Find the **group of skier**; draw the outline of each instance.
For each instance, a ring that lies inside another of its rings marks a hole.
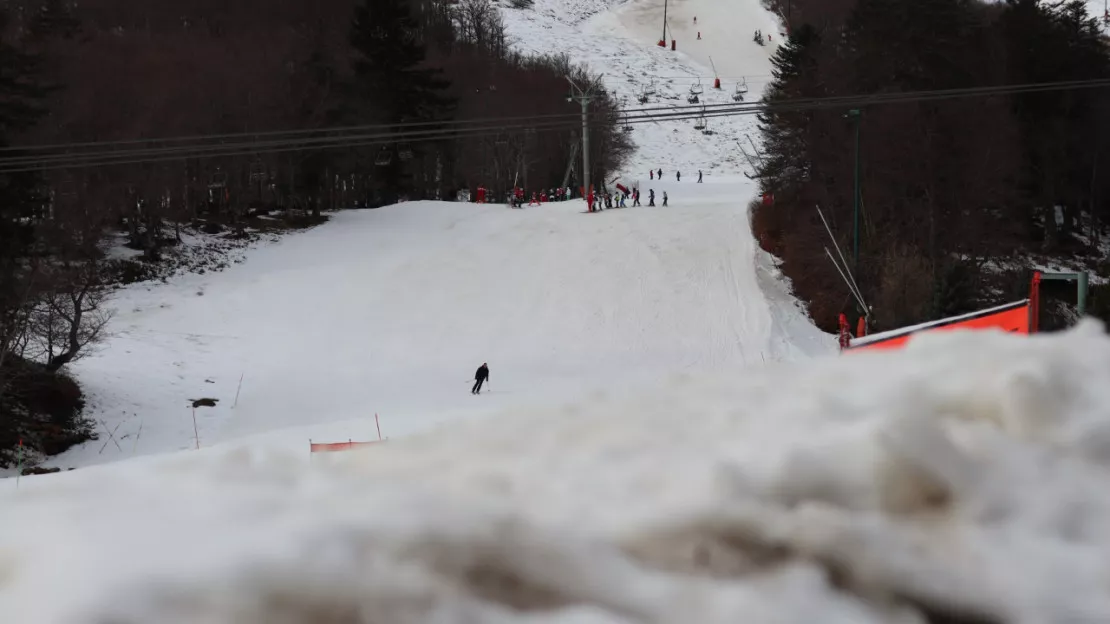
[[[632,207],[641,206],[641,193],[638,187],[630,189],[617,183],[617,192],[589,190],[585,197],[590,212],[607,209],[628,207],[630,201]],[[570,187],[555,187],[545,190],[533,191],[528,199],[523,188],[518,187],[507,193],[507,202],[511,208],[522,208],[526,203],[530,206],[553,202],[563,202],[574,198],[575,191]],[[479,186],[475,201],[485,203],[490,194],[488,189]],[[662,181],[664,173],[662,168],[649,170],[649,179]],[[648,189],[648,206],[656,206],[656,194],[654,189]],[[662,191],[662,206],[668,206],[668,192]],[[698,170],[697,183],[703,183],[703,172]],[[681,182],[682,176],[681,171],[675,171],[675,180]]]
[[[533,191],[528,205],[536,205],[549,202],[560,202],[569,200],[572,196],[572,189],[569,187],[558,187],[547,190],[542,190],[538,193]],[[513,208],[519,208],[523,206],[525,202],[525,193],[524,189],[518,187],[509,193],[508,204]]]
[[[663,171],[661,168],[657,170],[649,170],[649,179],[654,181],[657,177],[661,181],[663,177]],[[703,172],[700,170],[698,170],[698,176],[697,183],[703,183]],[[681,181],[681,172],[676,170],[676,181]]]
[[[587,195],[588,211],[593,212],[605,209],[622,208],[627,207],[627,201],[631,199],[633,207],[641,206],[641,194],[639,188],[628,189],[620,188],[616,194],[605,192],[596,194],[591,191]],[[648,207],[656,206],[654,189],[649,189]],[[668,206],[668,194],[663,190],[662,199],[662,206]]]

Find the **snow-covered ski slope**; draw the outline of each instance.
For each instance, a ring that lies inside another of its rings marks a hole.
[[[224,272],[175,278],[165,285],[138,285],[118,294],[111,339],[75,368],[89,397],[88,411],[102,437],[48,462],[63,467],[80,466],[252,437],[257,442],[305,449],[309,440],[376,439],[378,413],[383,435],[395,438],[510,405],[553,404],[599,389],[653,384],[669,375],[767,363],[834,351],[835,340],[813,328],[768,256],[753,241],[746,208],[756,191],[736,161],[736,141],[754,120],[740,116],[720,122],[717,136],[705,137],[683,122],[637,126],[635,164],[622,178],[641,187],[645,206],[586,215],[581,201],[515,210],[499,205],[417,202],[368,211],[342,212],[324,226],[251,251],[245,261]],[[690,75],[710,79],[695,58],[660,50],[647,32],[656,0],[615,3],[598,0],[537,0],[534,11],[504,10],[518,44],[533,52],[568,51],[575,59],[608,70],[607,80],[636,91],[652,75],[673,76],[657,82],[657,92],[684,103]],[[702,53],[712,53],[722,73],[766,72],[768,50],[742,38],[725,39],[728,29],[771,31],[773,20],[754,0],[672,2],[674,30],[681,43],[696,10],[705,26]],[[491,363],[490,393],[472,397],[468,381],[480,363]],[[646,207],[648,189],[670,194],[670,207]],[[648,164],[664,169],[664,181],[646,179]],[[194,399],[217,398],[216,407],[191,408]],[[750,77],[751,97],[758,97],[759,81]],[[705,184],[696,184],[698,167],[706,172]],[[731,98],[706,88],[708,98]]]
[[[691,86],[701,84],[700,104],[732,104],[737,83],[747,83],[746,101],[758,100],[771,77],[770,57],[780,40],[779,22],[755,0],[674,0],[668,3],[668,37],[676,39],[676,52],[656,46],[662,34],[664,0],[536,0],[533,9],[502,9],[514,47],[536,54],[565,53],[603,77],[604,86],[627,108],[651,108],[663,106],[687,106]],[[739,141],[749,153],[755,151],[749,141],[759,142],[755,116],[709,117],[707,126],[716,133],[708,136],[693,128],[694,120],[634,125],[631,137],[637,148],[628,160],[623,172],[634,179],[646,178],[648,169],[663,168],[666,175],[678,170],[688,176],[701,168],[708,176],[753,173],[738,148]],[[760,46],[751,39],[756,29],[774,37],[768,45]],[[636,98],[646,89],[656,92],[645,105]],[[721,78],[721,90],[712,89],[715,76]]]
[[[684,182],[668,208],[628,208],[587,215],[582,202],[567,202],[522,209],[452,202],[414,202],[372,210],[337,213],[331,223],[250,252],[247,261],[222,272],[174,279],[169,284],[126,289],[117,297],[112,339],[77,368],[101,432],[112,432],[120,446],[107,437],[69,452],[51,463],[72,466],[195,447],[191,400],[216,397],[218,405],[196,409],[200,445],[286,428],[316,425],[293,436],[300,449],[309,439],[376,437],[373,416],[379,413],[384,435],[397,437],[448,419],[513,404],[561,402],[595,389],[654,382],[670,374],[776,361],[829,351],[834,341],[811,325],[780,281],[771,258],[753,244],[741,188],[719,181],[700,185]],[[474,398],[469,381],[483,360],[491,364],[490,392]]]
[[[745,207],[752,186],[716,171],[706,184],[653,182],[672,196],[672,206],[583,214],[579,202],[524,209],[427,202],[340,214],[327,225],[251,252],[246,262],[222,273],[192,276],[120,293],[114,338],[77,369],[110,436],[65,455],[59,465],[95,463],[193,446],[188,398],[219,397],[218,406],[197,410],[202,448],[0,484],[0,614],[20,624],[264,624],[476,622],[538,624],[913,623],[935,620],[995,622],[1110,622],[1110,503],[1105,482],[1110,469],[1110,341],[1094,323],[1063,335],[1030,337],[958,332],[920,336],[899,352],[808,358],[833,346],[807,322],[750,235]],[[372,439],[376,411],[390,442],[356,453],[309,457],[306,438]],[[686,168],[710,153],[660,131],[642,133]],[[483,359],[492,365],[492,394],[469,396],[469,376]],[[447,420],[459,421],[431,434],[405,436]],[[577,36],[599,38],[584,25]]]
[[[963,332],[922,336],[906,352],[861,354],[752,368],[744,374],[679,380],[628,395],[585,399],[568,407],[509,412],[497,418],[468,421],[431,436],[395,441],[341,458],[338,466],[310,465],[305,452],[209,449],[34,478],[0,481],[0,611],[5,622],[25,624],[266,624],[371,623],[732,624],[736,622],[799,624],[922,623],[906,606],[918,605],[938,622],[1110,622],[1110,500],[1105,483],[1110,469],[1110,340],[1093,324],[1062,336],[1025,337]],[[614,372],[596,365],[599,378]]]

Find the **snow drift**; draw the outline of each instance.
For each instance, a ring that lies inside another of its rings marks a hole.
[[[1093,321],[1065,334],[1030,338],[966,332],[919,336],[903,352],[850,355],[740,370],[715,378],[679,378],[654,391],[589,399],[560,408],[510,412],[349,455],[339,465],[310,466],[304,454],[213,449],[131,461],[4,484],[0,507],[0,609],[6,621],[27,623],[522,622],[921,622],[944,615],[966,617],[947,621],[1093,622],[1110,620],[1110,497],[1105,486],[1110,463],[1110,340]]]

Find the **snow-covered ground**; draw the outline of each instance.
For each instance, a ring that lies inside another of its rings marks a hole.
[[[727,371],[714,377],[678,378],[653,389],[587,398],[556,409],[516,410],[347,455],[335,465],[311,465],[307,454],[232,445],[39,477],[0,485],[0,611],[6,621],[34,624],[248,624],[342,622],[791,623],[925,622],[918,614],[961,614],[944,622],[1110,622],[1110,497],[1105,496],[1110,467],[1110,341],[1094,323],[1067,334],[1031,338],[957,332],[920,337],[903,353],[859,354]]]
[[[421,201],[374,210],[339,212],[330,223],[251,251],[247,261],[220,272],[176,278],[167,283],[128,288],[116,295],[112,339],[76,367],[102,438],[49,461],[66,468],[194,447],[239,437],[300,426],[295,435],[277,435],[305,450],[309,439],[377,438],[373,415],[379,414],[384,436],[395,437],[508,404],[560,402],[594,389],[651,383],[672,372],[711,371],[723,366],[771,362],[830,351],[835,341],[812,326],[780,280],[772,259],[754,244],[745,210],[752,183],[743,178],[703,183],[669,181],[654,188],[671,193],[671,205],[585,214],[581,201],[515,210],[503,206]],[[475,398],[469,392],[473,372],[483,361],[491,363],[491,392]],[[216,407],[197,407],[194,433],[192,400],[218,398]]]
[[[329,224],[258,247],[226,271],[176,277],[167,283],[133,286],[116,294],[112,338],[76,366],[100,438],[46,462],[65,468],[191,448],[251,436],[258,443],[305,449],[309,440],[376,439],[378,414],[383,435],[395,438],[509,405],[552,404],[598,389],[651,385],[668,374],[772,362],[833,351],[834,339],[816,330],[796,303],[770,257],[753,243],[746,205],[757,194],[735,142],[758,139],[752,116],[709,120],[717,134],[705,137],[688,122],[639,125],[632,135],[638,147],[622,179],[643,189],[670,194],[669,208],[629,208],[589,216],[579,201],[513,211],[503,206],[422,202],[336,215]],[[516,45],[535,53],[564,52],[606,74],[607,86],[630,97],[656,79],[653,103],[684,103],[693,76],[706,85],[704,101],[730,101],[734,82],[745,79],[756,98],[765,83],[772,49],[730,34],[733,30],[775,32],[775,20],[753,0],[681,0],[671,3],[672,30],[680,45],[677,53],[658,48],[652,22],[662,23],[662,0],[537,0],[534,10],[503,9]],[[475,367],[490,362],[491,392],[476,398],[467,391]],[[712,90],[711,55],[725,83],[723,91]],[[664,168],[664,181],[647,179],[647,168]],[[215,407],[191,407],[197,399],[217,399]],[[697,14],[703,39],[696,40],[693,15]],[[698,168],[706,172],[705,184],[696,184]]]
[[[536,0],[534,9],[502,9],[513,44],[522,51],[539,54],[563,52],[602,76],[604,85],[628,108],[686,106],[691,87],[701,85],[700,104],[731,104],[737,83],[747,83],[746,101],[758,100],[771,77],[770,58],[780,40],[779,22],[755,0],[673,0],[668,3],[668,37],[675,37],[676,52],[655,46],[662,33],[664,0]],[[631,137],[637,148],[624,167],[626,176],[646,181],[647,170],[662,168],[668,178],[677,170],[689,177],[701,168],[709,177],[753,172],[736,145],[740,143],[751,154],[754,150],[750,141],[760,141],[755,116],[709,117],[707,127],[716,133],[708,136],[693,128],[694,120],[635,125]],[[760,46],[752,40],[756,29],[774,37],[768,45]],[[646,89],[656,91],[647,104],[640,104],[636,98]],[[715,76],[721,79],[721,90],[712,89]]]
[[[250,251],[244,262],[225,270],[121,290],[111,340],[76,368],[104,437],[49,462],[83,470],[0,482],[0,611],[5,621],[33,624],[315,624],[322,622],[798,623],[968,621],[1110,622],[1110,419],[1110,341],[1093,322],[1063,335],[1030,337],[958,332],[919,336],[905,352],[834,355],[834,340],[813,328],[750,233],[746,205],[755,192],[728,142],[754,131],[751,118],[733,118],[709,138],[682,124],[637,127],[637,152],[624,177],[663,166],[666,181],[637,181],[671,196],[671,206],[586,213],[578,201],[517,210],[494,205],[424,202],[339,214],[329,224]],[[656,88],[681,101],[693,75],[709,80],[699,54],[712,55],[721,72],[757,72],[770,50],[751,45],[749,30],[774,28],[755,0],[673,0],[675,32],[683,38],[697,13],[706,48],[680,40],[680,54],[655,48],[650,23],[660,0],[537,0],[535,12],[509,12],[514,34],[542,52],[567,51],[638,91],[647,72],[676,76]],[[308,440],[376,439],[375,412],[389,441],[355,453],[309,456]],[[476,398],[467,392],[473,370],[484,360],[492,366],[492,391]],[[220,400],[196,411],[199,451],[194,437],[192,399]]]

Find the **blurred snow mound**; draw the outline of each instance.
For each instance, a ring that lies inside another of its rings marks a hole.
[[[796,364],[746,369],[714,379],[676,378],[663,388],[531,413],[507,413],[351,455],[337,465],[309,466],[306,458],[247,449],[210,450],[29,479],[0,497],[0,608],[13,623],[153,623],[675,622],[1110,622],[1110,342],[1097,322],[1088,321],[1068,333],[1034,338],[959,332],[919,337],[903,353],[855,354]]]

